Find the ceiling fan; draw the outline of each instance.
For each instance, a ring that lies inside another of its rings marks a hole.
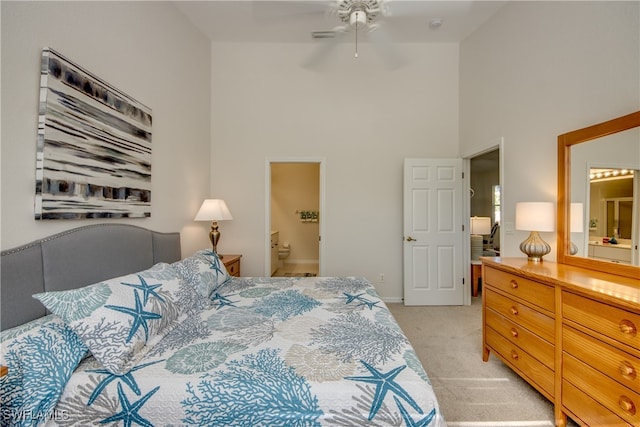
[[[354,33],[355,48],[354,57],[358,58],[358,47],[359,37],[365,35],[371,40],[386,64],[393,69],[403,64],[403,58],[391,47],[391,40],[385,30],[383,23],[384,18],[389,16],[389,0],[332,0],[329,4],[328,15],[337,17],[341,24],[330,30],[314,31],[311,34],[314,39],[327,39],[324,44],[320,45],[312,55],[302,65],[310,68],[326,57],[337,41],[350,33]]]
[[[311,33],[312,39],[317,42],[314,51],[303,61],[302,66],[308,68],[315,68],[333,51],[337,44],[344,41],[355,42],[355,49],[353,56],[357,58],[359,43],[367,40],[389,68],[398,68],[406,62],[390,34],[396,37],[401,34],[406,38],[408,34],[417,35],[426,29],[433,30],[439,28],[443,22],[442,15],[447,16],[469,8],[473,1],[463,0],[304,0],[270,1],[252,1],[255,19],[270,25],[289,25],[293,22],[304,25],[312,22],[317,25],[318,17],[322,16],[329,21],[328,29],[319,28]]]
[[[336,2],[332,2],[329,7],[330,14],[337,16],[343,25],[336,27],[332,30],[326,31],[315,31],[311,33],[313,38],[333,38],[338,34],[346,32],[352,29],[358,31],[373,31],[379,27],[379,24],[375,22],[382,11],[381,7],[384,7],[384,0],[339,0]]]

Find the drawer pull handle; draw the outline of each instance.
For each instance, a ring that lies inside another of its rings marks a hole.
[[[512,350],[510,354],[512,359],[517,361],[519,357],[519,356],[515,350]]]
[[[516,315],[518,315],[518,309],[514,306],[513,305],[510,309],[511,314],[515,316]]]
[[[620,408],[626,412],[633,415],[636,413],[636,408],[633,402],[627,396],[621,395],[618,402]]]
[[[629,321],[630,320],[622,319],[619,324],[619,328],[622,333],[627,334],[632,336],[636,336],[637,330],[633,322]]]
[[[510,282],[511,288],[513,289],[517,289],[519,285],[518,286],[518,282],[514,279],[513,278]]]
[[[512,336],[515,338],[519,337],[518,336],[518,331],[514,328],[512,328],[511,331]]]
[[[618,370],[620,374],[624,377],[628,379],[635,379],[636,377],[636,371],[633,365],[626,361],[622,361],[619,366]]]

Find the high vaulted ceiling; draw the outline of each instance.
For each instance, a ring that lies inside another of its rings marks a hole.
[[[175,1],[176,6],[210,39],[215,42],[310,43],[315,41],[311,36],[312,31],[331,30],[343,24],[336,14],[328,13],[331,4],[336,5],[343,2],[353,3],[360,0],[319,0],[310,1],[300,0],[258,1],[238,0],[234,1],[211,0],[207,1]],[[460,42],[487,21],[504,5],[507,1],[473,1],[451,0],[439,1],[417,0],[384,0],[384,6],[388,7],[389,15],[381,18],[383,28],[392,42],[413,43],[446,42]],[[441,20],[441,26],[432,25],[433,20]],[[352,40],[349,36],[344,40]]]

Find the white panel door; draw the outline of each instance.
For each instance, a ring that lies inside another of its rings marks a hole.
[[[404,279],[404,305],[462,305],[464,301],[464,286],[462,198],[463,194],[462,177],[462,159],[404,159],[404,211],[403,215],[404,241],[403,245]]]

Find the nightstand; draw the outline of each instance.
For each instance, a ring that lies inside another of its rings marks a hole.
[[[9,367],[0,365],[0,377],[2,377],[8,374],[8,368]]]
[[[243,255],[222,255],[221,259],[230,276],[240,277],[240,271],[240,259]]]
[[[478,296],[478,291],[480,284],[481,279],[482,281],[482,262],[473,260],[471,262],[471,274],[472,294],[473,298]]]

